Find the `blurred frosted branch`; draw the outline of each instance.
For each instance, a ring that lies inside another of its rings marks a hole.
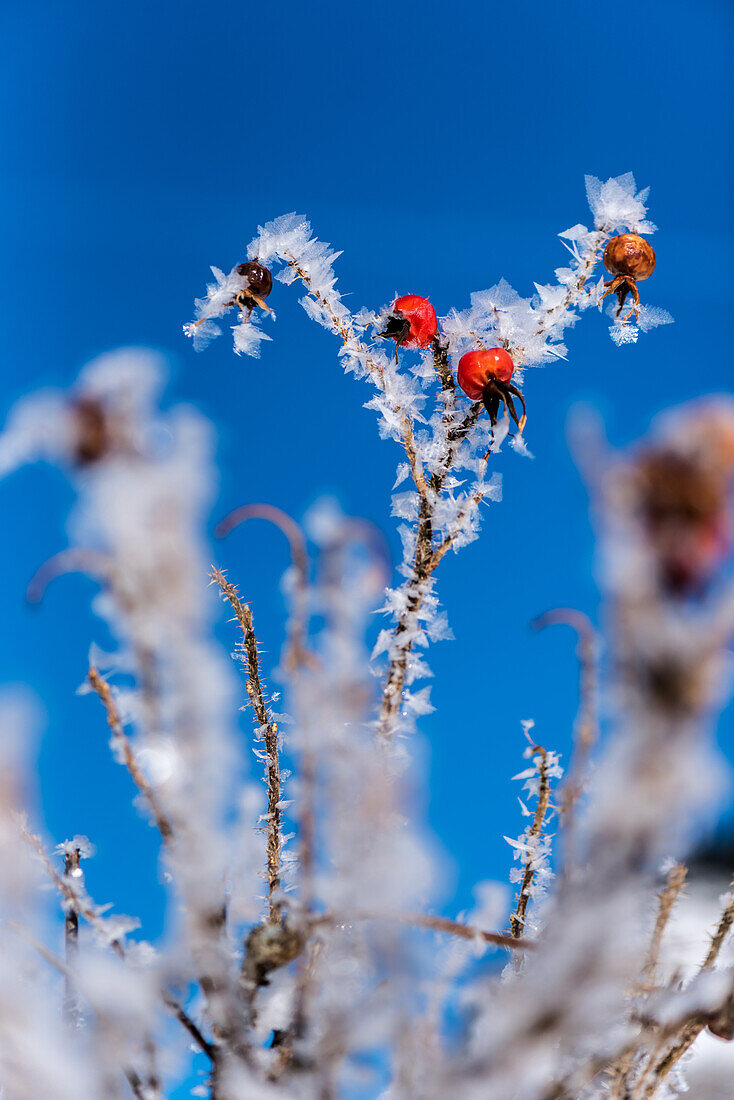
[[[145,775],[125,731],[109,685],[93,665],[89,667],[88,678],[89,683],[100,699],[106,711],[108,724],[112,734],[111,742],[114,755],[122,761],[127,768],[136,786],[147,803],[157,827],[164,842],[169,842],[173,835],[173,829],[167,818],[154,788]]]

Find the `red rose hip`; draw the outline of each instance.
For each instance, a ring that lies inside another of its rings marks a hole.
[[[526,420],[526,411],[524,399],[520,390],[511,383],[514,370],[513,360],[506,350],[500,347],[488,349],[477,349],[464,354],[459,361],[457,376],[458,385],[469,398],[482,401],[489,414],[493,427],[497,422],[500,403],[504,403],[510,415],[522,433]],[[518,417],[512,397],[517,397],[521,402],[523,410],[522,416]]]
[[[461,357],[458,369],[458,385],[473,400],[481,399],[483,389],[491,379],[501,382],[509,382],[514,372],[514,364],[509,354],[502,348],[472,350]]]
[[[420,296],[411,294],[396,298],[387,317],[384,331],[378,336],[396,340],[396,362],[398,347],[426,349],[437,334],[438,328],[435,310],[429,300]]]

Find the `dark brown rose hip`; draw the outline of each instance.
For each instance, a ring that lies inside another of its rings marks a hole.
[[[639,321],[639,307],[640,301],[637,283],[650,277],[655,269],[656,257],[654,250],[648,241],[637,234],[629,233],[612,237],[605,248],[603,259],[605,266],[613,278],[604,284],[607,289],[601,300],[613,293],[617,294],[619,305],[617,312],[617,317],[621,312],[628,294],[632,295],[634,306],[621,323],[626,323],[633,314]]]

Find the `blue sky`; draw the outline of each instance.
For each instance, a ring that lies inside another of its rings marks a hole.
[[[523,294],[565,260],[557,232],[588,218],[582,176],[634,172],[640,186],[650,185],[658,266],[644,297],[672,312],[677,321],[620,350],[611,343],[604,318],[588,315],[569,339],[569,362],[530,374],[526,389],[531,418],[526,436],[537,460],[502,457],[506,501],[487,512],[482,540],[442,564],[440,594],[457,639],[433,650],[435,714],[424,721],[429,788],[425,800],[432,827],[454,860],[445,902],[450,913],[468,905],[474,880],[506,877],[512,856],[500,837],[523,828],[510,776],[521,768],[521,719],[535,717],[540,742],[566,753],[575,710],[573,636],[559,628],[534,638],[526,624],[538,612],[561,603],[596,613],[592,539],[584,491],[564,443],[568,409],[589,400],[603,412],[613,441],[632,440],[666,405],[731,386],[732,96],[730,65],[734,11],[727,0],[657,0],[624,8],[591,0],[507,5],[396,2],[389,6],[320,3],[97,2],[0,5],[2,295],[6,312],[0,410],[37,385],[68,384],[85,359],[120,344],[150,344],[172,354],[172,397],[197,402],[216,423],[220,436],[221,492],[214,518],[246,500],[269,500],[299,517],[325,491],[387,531],[397,555],[388,509],[398,449],[378,439],[366,389],[340,373],[333,338],[307,320],[292,293],[276,285],[277,337],[258,361],[236,358],[224,338],[197,356],[180,331],[213,263],[228,269],[242,254],[258,223],[294,208],[310,217],[317,233],[341,249],[340,284],[355,305],[379,306],[396,292],[428,294],[441,314],[504,276]],[[87,609],[93,585],[78,577],[57,583],[39,612],[24,607],[23,588],[38,564],[62,547],[70,492],[59,475],[39,467],[2,485],[3,680],[30,682],[49,714],[40,763],[46,823],[53,838],[88,832],[100,850],[88,880],[96,897],[142,916],[150,936],[161,927],[153,835],[128,809],[128,778],[109,758],[101,708],[74,693],[85,674],[89,642],[103,634]],[[252,602],[265,649],[274,660],[283,635],[279,576],[287,561],[277,532],[251,528],[214,552]],[[472,798],[465,803],[458,759],[472,760]],[[734,724],[730,713],[721,724],[720,742],[732,755]]]

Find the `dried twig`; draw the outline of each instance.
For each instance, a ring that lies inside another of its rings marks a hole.
[[[707,1025],[709,1019],[699,1017],[684,1024],[662,1055],[657,1051],[651,1055],[636,1090],[636,1095],[642,1100],[650,1100],[664,1079],[680,1059],[691,1047]],[[710,945],[699,972],[702,973],[713,968],[724,942],[734,923],[734,896],[725,906],[712,936]]]
[[[259,725],[258,734],[262,737],[265,747],[266,761],[267,811],[266,817],[267,853],[267,873],[270,923],[279,923],[282,918],[281,905],[277,898],[281,880],[281,796],[278,727],[270,716],[261,678],[258,649],[251,608],[248,604],[241,601],[236,588],[219,569],[213,566],[210,576],[232,607],[242,633],[242,647],[247,663],[247,692]]]
[[[591,751],[598,738],[598,723],[596,703],[598,671],[597,662],[598,643],[595,629],[590,619],[583,613],[575,609],[556,608],[539,616],[530,623],[533,630],[540,631],[551,625],[568,625],[576,632],[578,639],[577,653],[579,658],[579,702],[574,728],[574,751],[567,779],[563,785],[560,810],[567,831],[570,825],[570,816],[583,787],[586,769]]]
[[[673,911],[676,902],[686,882],[687,868],[683,863],[675,863],[668,872],[665,886],[659,896],[658,910],[655,924],[649,945],[647,957],[642,972],[642,982],[647,983],[653,982],[658,963],[663,936]]]
[[[534,941],[517,936],[510,936],[504,933],[490,932],[445,918],[426,914],[414,913],[385,912],[365,910],[356,910],[342,916],[334,914],[323,914],[312,919],[309,926],[314,929],[321,925],[335,926],[346,925],[356,922],[390,922],[456,936],[464,939],[479,941],[516,950],[532,950],[535,946]]]
[[[125,764],[136,786],[145,799],[164,842],[169,843],[173,837],[173,827],[154,789],[140,767],[130,741],[125,732],[110,686],[94,666],[89,666],[88,681],[104,705],[115,748],[119,749]]]
[[[540,756],[538,767],[539,773],[539,785],[536,808],[532,824],[528,833],[528,840],[540,840],[550,799],[550,784],[548,771],[547,752],[541,745],[533,745],[531,754]],[[530,898],[530,889],[535,873],[535,854],[529,851],[526,857],[523,875],[514,913],[509,917],[512,935],[517,941],[524,932],[527,908]]]
[[[228,514],[215,528],[215,537],[224,538],[243,522],[250,519],[263,519],[277,526],[288,539],[295,576],[294,605],[289,621],[288,641],[284,663],[286,668],[293,668],[301,664],[310,664],[313,659],[306,646],[306,627],[308,612],[307,600],[309,565],[305,536],[299,524],[280,508],[265,503],[254,503],[239,507]]]
[[[26,588],[26,598],[29,603],[36,604],[41,602],[50,583],[58,577],[71,573],[82,573],[108,583],[114,578],[114,564],[108,556],[98,551],[81,548],[70,548],[55,555],[42,564],[31,579]]]

